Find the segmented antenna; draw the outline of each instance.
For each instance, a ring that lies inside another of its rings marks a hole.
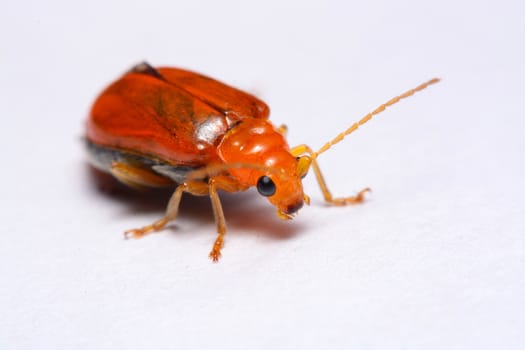
[[[416,93],[426,88],[431,85],[439,82],[441,80],[438,78],[434,78],[412,89],[407,91],[402,94],[391,99],[387,102],[381,105],[371,112],[366,115],[343,132],[337,135],[336,137],[325,144],[316,152],[312,155],[314,159],[315,158],[329,149],[333,146],[341,141],[356,130],[362,125],[366,123],[374,116],[382,112],[387,108],[397,103],[401,100],[411,96]]]
[[[212,164],[207,166],[190,172],[186,179],[191,180],[203,179],[215,176],[231,169],[253,169],[258,170],[266,174],[273,174],[283,178],[287,178],[288,176],[282,169],[274,168],[253,163],[249,163],[237,162],[238,163],[218,164]]]

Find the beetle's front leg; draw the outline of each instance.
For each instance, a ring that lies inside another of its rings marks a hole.
[[[318,183],[323,194],[325,201],[334,205],[339,206],[362,203],[365,197],[364,198],[365,193],[372,191],[370,188],[366,188],[360,191],[354,196],[338,197],[334,198],[331,193],[327,186],[316,159],[313,159],[312,164],[313,169]]]
[[[226,226],[225,219],[222,207],[219,196],[217,190],[216,180],[212,178],[208,181],[209,189],[209,193],[212,205],[214,216],[217,226],[217,231],[218,235],[215,241],[211,251],[209,255],[211,259],[215,262],[217,262],[221,256],[221,250],[224,244],[224,237],[226,233]]]
[[[208,188],[215,220],[217,227],[217,231],[218,235],[215,241],[209,256],[214,262],[217,262],[221,256],[221,250],[224,244],[224,239],[226,232],[226,226],[224,214],[218,193],[218,189],[228,192],[238,192],[246,189],[246,187],[242,186],[230,177],[225,175],[219,175],[208,179]]]
[[[306,154],[310,157],[306,163],[313,168],[314,173],[317,181],[324,197],[325,201],[334,205],[341,206],[352,204],[357,204],[363,202],[365,193],[372,191],[370,188],[366,188],[358,192],[356,196],[338,197],[334,198],[329,190],[323,175],[321,171],[316,158],[316,154],[309,146],[305,145],[300,145],[291,149],[292,155],[299,157]],[[299,171],[307,173],[308,169],[300,169]]]

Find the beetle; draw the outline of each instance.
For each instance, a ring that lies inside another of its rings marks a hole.
[[[434,78],[386,102],[315,151],[305,144],[290,148],[285,138],[287,129],[285,125],[277,127],[269,121],[269,107],[256,97],[203,75],[183,69],[165,67],[155,68],[145,62],[135,66],[103,91],[93,104],[87,123],[85,137],[90,164],[112,175],[122,183],[137,188],[177,186],[170,199],[164,216],[150,225],[126,231],[124,236],[138,238],[150,232],[160,230],[176,217],[183,192],[198,196],[209,195],[212,205],[218,233],[209,256],[215,263],[220,258],[227,226],[217,191],[234,192],[243,191],[253,186],[275,207],[279,217],[286,220],[291,219],[305,203],[309,205],[309,197],[303,193],[302,179],[312,168],[326,202],[339,206],[362,202],[368,187],[354,196],[334,198],[328,188],[318,165],[317,157],[388,107],[440,80]]]

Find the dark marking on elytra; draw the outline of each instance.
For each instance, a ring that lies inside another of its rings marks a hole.
[[[146,62],[145,61],[136,65],[128,71],[130,72],[128,73],[136,73],[148,75],[154,77],[163,81],[167,81],[166,80],[156,69]]]

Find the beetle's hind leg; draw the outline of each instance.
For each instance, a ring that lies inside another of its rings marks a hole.
[[[174,220],[177,216],[180,203],[182,195],[188,188],[188,184],[184,183],[177,187],[175,191],[169,200],[165,215],[160,219],[156,221],[152,224],[137,229],[133,229],[125,231],[124,235],[126,238],[131,237],[136,238],[140,238],[147,234],[151,232],[160,230],[170,221]]]
[[[144,190],[148,188],[155,187],[159,188],[168,186],[174,183],[173,181],[157,174],[148,169],[135,166],[124,162],[114,161],[109,166],[108,171],[119,181],[126,185],[139,190]]]

